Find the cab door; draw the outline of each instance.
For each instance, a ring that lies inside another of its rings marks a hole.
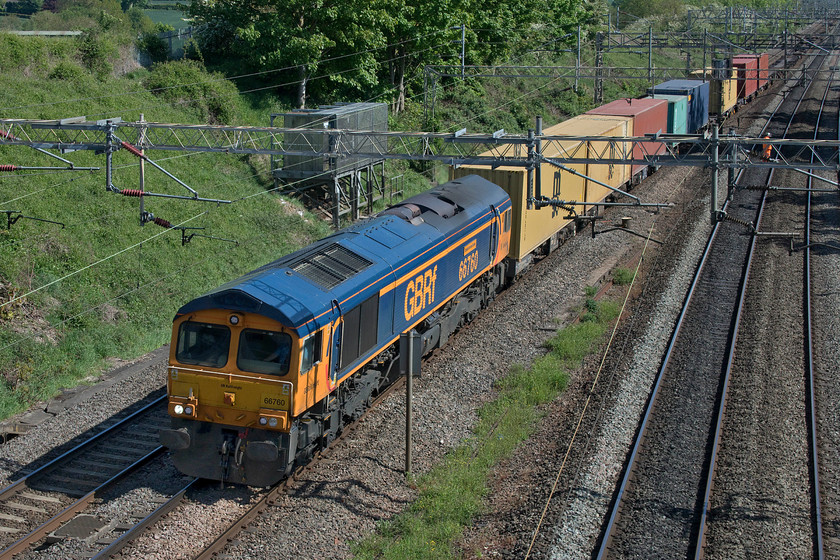
[[[343,332],[343,322],[340,307],[337,301],[333,299],[332,320],[332,341],[330,345],[329,366],[329,386],[331,391],[334,388],[338,378],[338,371],[341,366],[341,352]]]
[[[489,263],[493,263],[498,249],[499,231],[500,216],[497,208],[493,205],[490,206],[493,214],[490,230],[490,246]]]

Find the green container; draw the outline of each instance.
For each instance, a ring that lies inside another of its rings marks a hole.
[[[687,134],[688,110],[688,100],[687,96],[681,95],[659,94],[654,94],[652,98],[659,99],[663,99],[668,101],[668,133],[679,134]]]

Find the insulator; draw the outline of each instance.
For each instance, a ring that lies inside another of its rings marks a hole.
[[[141,151],[137,148],[131,144],[125,141],[122,141],[121,144],[122,147],[134,155],[141,158],[145,159],[145,155],[141,153]]]
[[[153,223],[162,227],[167,228],[171,228],[172,224],[168,221],[164,219],[156,217],[153,219]]]
[[[753,232],[756,232],[755,227],[753,223],[748,221],[736,218],[724,213],[722,216],[722,220],[732,222],[745,227],[749,229]]]
[[[19,169],[19,166],[10,164],[4,164],[0,165],[0,172],[2,172],[15,171]]]
[[[121,194],[125,196],[136,197],[140,197],[145,195],[145,192],[141,190],[137,189],[124,189],[120,191],[120,195]]]

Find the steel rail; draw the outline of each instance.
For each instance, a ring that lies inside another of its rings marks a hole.
[[[108,545],[99,552],[92,556],[90,560],[97,560],[109,558],[116,554],[121,550],[140,536],[142,532],[154,523],[161,517],[175,509],[180,504],[187,492],[196,486],[201,479],[196,478],[191,481],[169,499],[141,520],[117,539]]]
[[[400,377],[380,393],[371,403],[361,416],[343,429],[339,436],[330,443],[328,447],[317,453],[307,465],[300,467],[289,477],[276,485],[269,490],[260,498],[245,512],[229,525],[227,529],[203,550],[194,556],[192,560],[210,560],[230,542],[268,507],[272,505],[276,500],[303,471],[312,467],[328,453],[336,444],[354,431],[371,410],[377,408],[379,404],[393,392],[404,385],[406,377]]]
[[[664,374],[672,354],[697,287],[708,260],[709,255],[719,232],[720,222],[716,222],[710,235],[676,323],[660,367],[644,413],[620,483],[616,493],[607,523],[602,533],[601,541],[595,557],[600,560],[607,557],[607,552],[614,534],[622,500],[628,487],[641,446],[644,441],[646,430],[664,378]],[[781,102],[768,118],[759,136],[763,136],[780,107]],[[727,199],[722,209],[725,213],[731,200]],[[740,181],[743,175],[743,168],[736,179],[736,184]]]
[[[65,521],[71,518],[89,506],[99,493],[121,480],[129,474],[163,453],[164,449],[161,445],[156,447],[88,492],[65,507],[58,513],[7,547],[0,551],[0,559],[10,558],[43,538]],[[165,402],[166,396],[161,396],[145,406],[52,460],[6,487],[0,491],[0,500],[7,500],[30,486],[36,478],[47,478],[51,472],[81,455],[91,447],[101,442],[111,435],[120,431]]]
[[[806,375],[806,402],[808,410],[807,421],[809,436],[810,459],[812,476],[815,543],[814,557],[818,560],[822,560],[825,556],[823,537],[823,524],[821,506],[821,497],[819,467],[819,450],[817,438],[818,423],[816,409],[816,402],[814,382],[814,362],[812,316],[810,257],[811,241],[810,237],[812,200],[812,188],[814,177],[809,175],[807,181],[808,192],[806,198],[806,219],[804,231],[805,238],[804,255],[804,299],[807,370]],[[824,93],[814,133],[815,140],[819,135],[820,123],[822,119],[827,98],[831,85],[830,79]]]
[[[717,417],[709,465],[705,482],[704,497],[700,519],[698,535],[695,544],[694,560],[703,559],[704,549],[705,532],[718,452],[720,445],[729,384],[736,353],[735,349],[745,302],[751,269],[759,237],[754,231],[750,244],[747,261],[737,302],[737,311],[728,350],[726,368],[723,379],[720,401],[716,415]],[[812,84],[813,80],[803,89],[802,94],[791,114],[782,136],[786,136],[796,117],[800,107]],[[764,190],[762,196],[755,225],[758,232],[766,205],[768,191]],[[773,178],[775,170],[771,170],[766,181],[768,188]],[[820,67],[816,72],[821,70],[825,59],[821,59]],[[824,97],[820,109],[821,115],[826,97]],[[828,86],[824,91],[827,95]]]
[[[30,546],[44,538],[66,521],[70,519],[90,505],[99,493],[107,489],[164,452],[165,448],[159,446],[136,461],[68,506],[60,512],[34,529],[29,533],[5,549],[0,552],[0,560],[6,560],[23,551]]]
[[[33,471],[0,490],[0,500],[4,499],[10,495],[26,487],[27,482],[36,475],[43,475],[60,465],[87,448],[99,442],[107,436],[131,423],[138,417],[150,411],[152,408],[165,402],[167,397],[163,395],[142,408],[95,435]]]

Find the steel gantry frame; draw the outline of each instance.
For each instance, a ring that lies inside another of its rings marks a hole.
[[[460,64],[430,65],[424,66],[424,115],[427,120],[434,117],[438,85],[442,79],[535,78],[549,79],[566,78],[574,80],[574,90],[578,91],[580,79],[594,79],[594,100],[596,104],[602,102],[602,79],[627,80],[646,80],[652,87],[656,81],[687,78],[698,68],[706,68],[714,57],[727,57],[737,52],[754,53],[776,49],[782,52],[785,63],[783,68],[771,69],[774,77],[798,77],[799,69],[787,69],[788,55],[801,53],[816,45],[828,51],[838,47],[838,38],[829,32],[829,22],[840,20],[840,10],[824,10],[819,15],[825,22],[825,33],[797,31],[789,31],[807,23],[820,23],[810,19],[794,17],[794,12],[787,10],[768,10],[760,18],[778,21],[783,29],[778,33],[740,32],[733,31],[711,32],[705,28],[701,32],[692,30],[690,24],[685,32],[654,33],[651,27],[645,32],[630,33],[617,31],[597,32],[594,41],[595,65],[583,65],[581,59],[581,29],[556,39],[558,41],[576,35],[576,46],[565,50],[575,53],[575,65],[466,65],[462,57]],[[613,52],[647,55],[647,67],[627,67],[604,65],[604,55]],[[654,66],[653,53],[665,48],[678,49],[686,54],[686,66],[681,68]],[[697,59],[702,52],[702,65],[692,64],[692,52],[697,52]]]
[[[122,148],[151,162],[141,151],[153,150],[220,153],[372,158],[437,162],[450,165],[516,166],[527,169],[529,180],[528,201],[531,206],[583,206],[586,202],[548,199],[540,191],[539,175],[544,164],[562,169],[571,164],[644,164],[656,166],[692,166],[718,170],[755,167],[793,169],[809,174],[818,169],[832,170],[840,176],[840,141],[785,139],[770,139],[712,132],[690,135],[659,134],[640,137],[558,136],[539,134],[532,130],[527,134],[508,134],[501,130],[492,134],[468,133],[464,130],[453,133],[417,132],[377,132],[330,129],[326,130],[264,127],[169,124],[142,122],[127,122],[117,119],[90,121],[78,118],[59,120],[0,119],[0,145],[31,147],[62,152],[92,150],[106,154],[106,190],[120,192],[112,183],[112,154]],[[221,203],[230,201],[199,197],[194,190],[155,164],[161,170],[190,191],[190,195],[156,195],[165,197]],[[299,148],[302,131],[313,138],[323,134],[328,136],[328,142],[316,141],[309,151]],[[766,160],[753,156],[756,146],[772,145],[773,158]],[[616,188],[616,195],[628,197],[627,206],[644,204],[636,197]],[[284,148],[286,134],[296,135],[297,141],[295,150]],[[713,197],[711,214],[713,221],[720,212]],[[316,149],[315,145],[332,147],[329,152]],[[586,142],[590,150],[579,150],[580,142]],[[663,153],[656,153],[661,143],[667,147]],[[377,151],[363,151],[375,146]]]

